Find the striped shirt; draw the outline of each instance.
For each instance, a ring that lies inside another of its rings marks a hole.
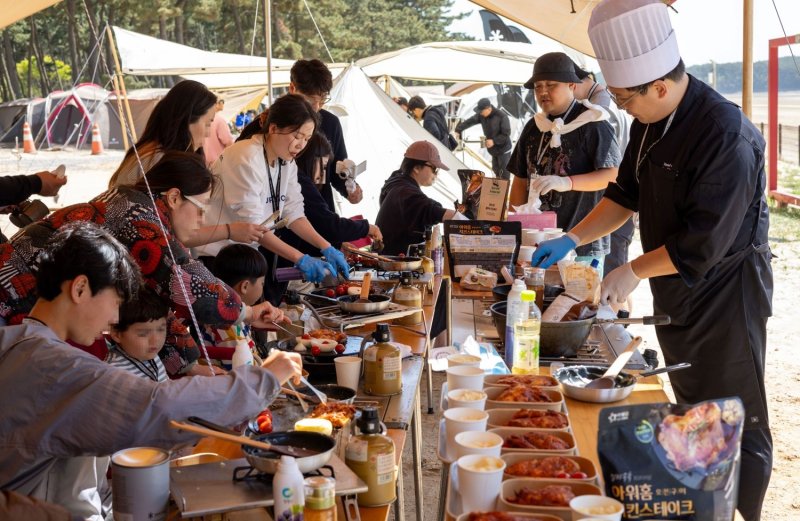
[[[167,380],[166,370],[162,362],[158,356],[151,360],[142,361],[131,356],[127,353],[118,345],[108,342],[109,346],[109,351],[105,361],[111,365],[125,370],[140,377],[147,378],[157,382],[162,382]]]

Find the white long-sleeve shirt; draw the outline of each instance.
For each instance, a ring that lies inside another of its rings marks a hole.
[[[214,189],[208,210],[205,215],[205,224],[209,226],[222,225],[239,221],[261,224],[274,212],[269,181],[270,177],[276,192],[280,194],[278,207],[281,211],[281,218],[288,218],[288,228],[296,220],[305,216],[303,198],[297,178],[297,168],[294,161],[283,164],[277,159],[274,167],[269,168],[265,159],[263,135],[257,135],[247,140],[237,142],[226,149],[212,167],[212,172],[218,177],[220,185]],[[214,256],[225,246],[233,242],[229,240],[223,240],[196,248],[196,254]]]

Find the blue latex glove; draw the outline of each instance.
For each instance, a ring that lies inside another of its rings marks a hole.
[[[349,279],[349,275],[350,267],[343,253],[332,246],[329,246],[321,251],[328,263],[346,279]],[[337,275],[334,271],[333,276]]]
[[[317,283],[322,281],[326,277],[327,272],[334,273],[334,268],[329,263],[317,258],[311,257],[306,253],[296,264],[295,267],[301,270],[305,279],[309,282]]]
[[[547,240],[539,244],[532,256],[531,261],[531,265],[546,269],[566,256],[568,252],[574,249],[577,245],[576,241],[567,234],[561,237],[555,239]]]

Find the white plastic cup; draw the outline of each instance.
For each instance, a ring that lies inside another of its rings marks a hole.
[[[506,466],[505,461],[498,457],[482,455],[467,455],[458,459],[457,465],[459,489],[462,501],[463,512],[478,511],[494,511],[501,488],[503,473]]]
[[[165,519],[169,500],[169,483],[170,473],[168,452],[159,448],[147,447],[137,447],[118,451],[112,455],[111,460],[114,476],[114,485],[112,489],[112,502],[115,520],[142,519]]]
[[[449,458],[455,459],[456,450],[455,445],[455,436],[462,432],[475,431],[485,431],[488,419],[488,415],[485,411],[460,407],[458,408],[450,408],[443,413],[445,420],[446,442],[446,450]]]
[[[487,397],[486,393],[483,391],[471,389],[458,389],[447,392],[447,408],[468,408],[480,410],[484,410]]]
[[[362,361],[360,357],[354,356],[342,356],[334,359],[335,368],[336,372],[337,384],[357,391],[360,377]]]
[[[519,251],[517,262],[520,263],[530,264],[532,256],[535,250],[536,249],[534,245],[521,245]]]
[[[458,433],[455,437],[456,453],[456,457],[460,458],[467,455],[483,455],[496,457],[500,457],[503,443],[503,438],[497,434],[492,432],[472,431]]]
[[[616,499],[605,496],[597,495],[582,495],[572,499],[569,504],[573,521],[578,521],[589,518],[587,519],[610,521],[621,521],[624,509],[624,505]]]
[[[531,240],[533,244],[531,245],[537,246],[543,242],[548,239],[547,233],[543,231],[538,231],[532,235]]]
[[[521,244],[523,246],[536,246],[535,238],[538,233],[542,233],[537,229],[522,229]]]
[[[463,389],[468,389],[481,390],[483,386],[484,376],[484,371],[478,367],[459,365],[461,366],[448,367],[446,371],[447,375],[448,390]]]
[[[447,358],[448,367],[463,366],[469,366],[478,367],[480,366],[481,358],[478,356],[460,353],[453,353],[455,354],[448,355]]]

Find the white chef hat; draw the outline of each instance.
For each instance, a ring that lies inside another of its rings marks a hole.
[[[680,58],[676,36],[672,28],[667,7],[663,0],[603,0],[593,9],[588,28],[588,34],[606,83],[611,87],[626,88],[638,86],[663,77],[678,65]]]

